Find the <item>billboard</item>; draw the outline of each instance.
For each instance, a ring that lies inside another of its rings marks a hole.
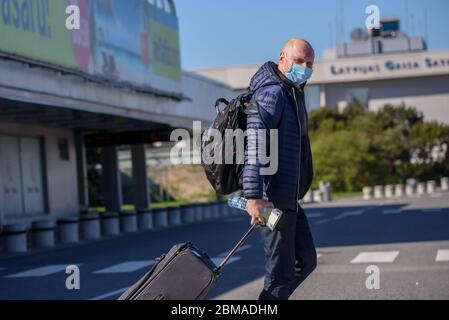
[[[151,88],[170,93],[179,93],[180,89],[181,74],[178,23],[176,16],[144,0],[0,0],[0,50],[9,53],[107,78],[111,80],[130,83],[138,86]],[[80,9],[80,29],[70,31],[65,26],[67,5],[77,5]]]

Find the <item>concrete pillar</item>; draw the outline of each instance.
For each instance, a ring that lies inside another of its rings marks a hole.
[[[213,217],[213,207],[211,203],[206,203],[202,204],[203,208],[204,220],[211,220]]]
[[[168,226],[167,208],[157,208],[157,209],[153,209],[154,225],[157,228],[163,228]]]
[[[181,216],[181,212],[179,207],[175,206],[176,207],[171,207],[167,208],[167,212],[168,222],[169,226],[178,226],[182,224]]]
[[[138,230],[137,217],[137,213],[133,211],[122,211],[119,216],[120,220],[120,231],[123,233],[130,233],[137,232]]]
[[[96,212],[85,212],[80,215],[80,222],[81,238],[84,240],[93,240],[98,239],[101,237],[100,226],[100,217],[98,213]]]
[[[403,184],[398,184],[396,185],[395,186],[395,197],[403,197],[404,195],[405,190],[404,190],[405,188]]]
[[[117,147],[104,147],[102,151],[102,187],[103,192],[106,211],[111,212],[118,212],[121,210],[122,202],[121,181],[121,177],[119,167],[118,158]]]
[[[53,247],[55,244],[55,225],[53,221],[49,220],[43,220],[41,221],[36,221],[32,223],[31,231],[32,237],[32,243],[35,248],[42,248]]]
[[[10,253],[22,253],[27,251],[27,228],[26,224],[15,224],[11,225],[6,225],[3,230],[3,240],[4,244],[3,247],[5,252]]]
[[[150,191],[148,178],[147,174],[147,170],[145,149],[145,145],[141,144],[141,145],[131,145],[132,165],[132,177],[133,181],[134,203],[136,208],[149,208],[150,204]]]
[[[432,180],[428,181],[427,182],[427,192],[428,194],[432,194],[435,193],[436,189],[436,181]]]
[[[150,209],[140,209],[137,211],[138,219],[138,230],[141,231],[145,231],[153,229],[154,225],[153,216],[153,211]]]
[[[203,221],[203,208],[202,204],[198,203],[197,203],[194,205],[195,209],[195,220],[196,222],[200,222]]]
[[[426,184],[423,182],[421,182],[417,184],[417,188],[416,191],[418,195],[424,195],[426,192]]]
[[[449,179],[448,177],[445,177],[441,178],[441,190],[445,192],[448,191],[449,191]]]
[[[191,204],[187,205],[183,205],[180,207],[181,211],[181,216],[183,224],[184,223],[190,224],[195,222],[195,205]]]
[[[321,203],[323,200],[323,195],[321,191],[319,190],[315,190],[317,191],[313,191],[313,201],[317,203]]]
[[[112,236],[119,235],[120,232],[119,215],[117,212],[108,212],[101,215],[101,232],[103,236]]]
[[[305,195],[302,200],[303,203],[309,203],[313,202],[313,196],[312,191],[310,188]]]
[[[65,218],[58,220],[59,237],[59,241],[63,244],[67,244],[80,242],[79,241],[79,218],[77,217],[67,217],[69,218]]]
[[[363,199],[365,200],[369,200],[373,198],[373,188],[368,186],[369,187],[364,187],[363,190]]]
[[[406,184],[406,194],[407,196],[411,196],[415,194],[417,185],[417,180],[415,179],[407,179]]]
[[[393,198],[394,196],[394,186],[392,185],[386,185],[385,188],[385,198]]]
[[[76,160],[78,188],[79,202],[81,208],[87,209],[89,205],[88,180],[87,175],[87,169],[86,150],[84,140],[84,134],[82,130],[75,130],[75,140]]]
[[[375,186],[374,189],[374,198],[377,199],[382,199],[384,196],[384,186]]]
[[[227,201],[221,201],[220,205],[221,211],[221,216],[224,217],[228,217],[230,216],[230,212],[229,207]]]

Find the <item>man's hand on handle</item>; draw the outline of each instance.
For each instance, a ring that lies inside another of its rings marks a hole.
[[[246,209],[248,213],[251,217],[251,225],[257,224],[261,225],[265,225],[267,223],[266,222],[263,215],[263,209],[266,208],[271,208],[273,209],[274,207],[273,203],[260,199],[249,199],[247,202],[247,207]]]

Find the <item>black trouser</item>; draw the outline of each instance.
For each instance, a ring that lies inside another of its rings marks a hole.
[[[259,297],[259,300],[287,300],[296,289],[314,270],[317,264],[317,257],[314,242],[310,230],[307,218],[302,208],[298,205],[298,212],[290,211],[284,211],[282,218],[276,230],[272,231],[266,227],[261,228],[261,232],[266,258],[266,270],[264,288]]]

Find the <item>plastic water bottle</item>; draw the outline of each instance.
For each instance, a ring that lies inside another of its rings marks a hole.
[[[274,230],[278,223],[282,215],[282,211],[278,209],[272,209],[267,207],[263,209],[263,215],[266,222],[266,226],[270,228],[272,230]],[[231,207],[236,208],[243,211],[248,211],[246,210],[247,206],[247,199],[244,198],[236,195],[228,199],[228,205]]]

